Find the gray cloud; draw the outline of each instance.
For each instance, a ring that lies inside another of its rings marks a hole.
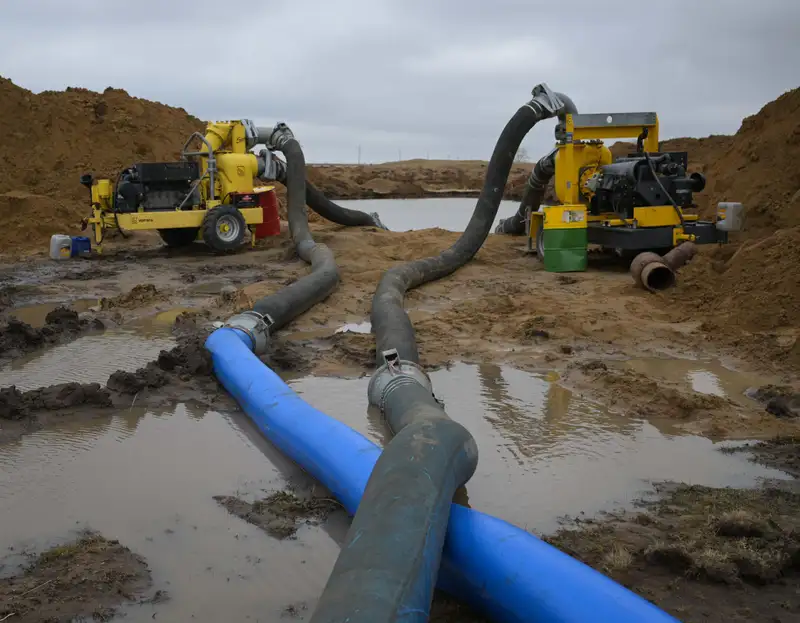
[[[663,137],[735,132],[741,120],[784,91],[800,85],[800,1],[676,0],[661,3],[573,0],[565,2],[446,0],[341,0],[334,3],[315,0],[242,0],[229,6],[212,0],[140,0],[135,4],[102,0],[28,0],[4,4],[0,26],[0,74],[33,91],[79,86],[99,90],[112,85],[135,95],[182,107],[203,119],[249,117],[267,125],[283,119],[295,127],[311,161],[354,161],[360,144],[364,161],[417,157],[488,158],[502,127],[539,81],[571,95],[582,111],[657,110]],[[536,128],[524,144],[533,157],[546,152],[552,143],[552,122]]]

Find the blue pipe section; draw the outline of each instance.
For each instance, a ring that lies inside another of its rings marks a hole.
[[[438,587],[489,616],[498,623],[676,623],[677,619],[603,575],[525,531],[497,518],[452,503],[439,577]],[[331,491],[351,516],[355,514],[373,468],[382,451],[375,444],[344,424],[307,404],[251,352],[250,337],[237,330],[223,327],[211,334],[205,343],[213,358],[215,374],[265,436],[280,450]]]

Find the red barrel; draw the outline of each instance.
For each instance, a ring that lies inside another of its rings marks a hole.
[[[255,231],[257,239],[269,236],[275,236],[280,234],[279,202],[276,194],[274,190],[270,190],[258,193],[259,203],[262,209],[263,217],[263,223],[256,225]]]

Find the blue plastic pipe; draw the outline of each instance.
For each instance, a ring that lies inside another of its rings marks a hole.
[[[501,623],[539,622],[544,623],[675,623],[677,619],[603,575],[525,531],[497,518],[453,503],[439,576],[438,587]],[[280,450],[331,491],[350,515],[354,515],[381,449],[356,431],[307,404],[250,351],[250,338],[238,330],[222,327],[209,336],[205,345],[212,354],[215,374],[265,436]]]

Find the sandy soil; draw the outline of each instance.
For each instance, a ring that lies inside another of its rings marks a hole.
[[[50,549],[35,557],[21,573],[0,580],[0,620],[12,619],[20,623],[36,623],[44,621],[60,621],[86,620],[107,621],[113,618],[119,605],[143,600],[142,595],[151,586],[150,573],[144,561],[118,542],[108,540],[97,534],[87,534],[76,541]]]

